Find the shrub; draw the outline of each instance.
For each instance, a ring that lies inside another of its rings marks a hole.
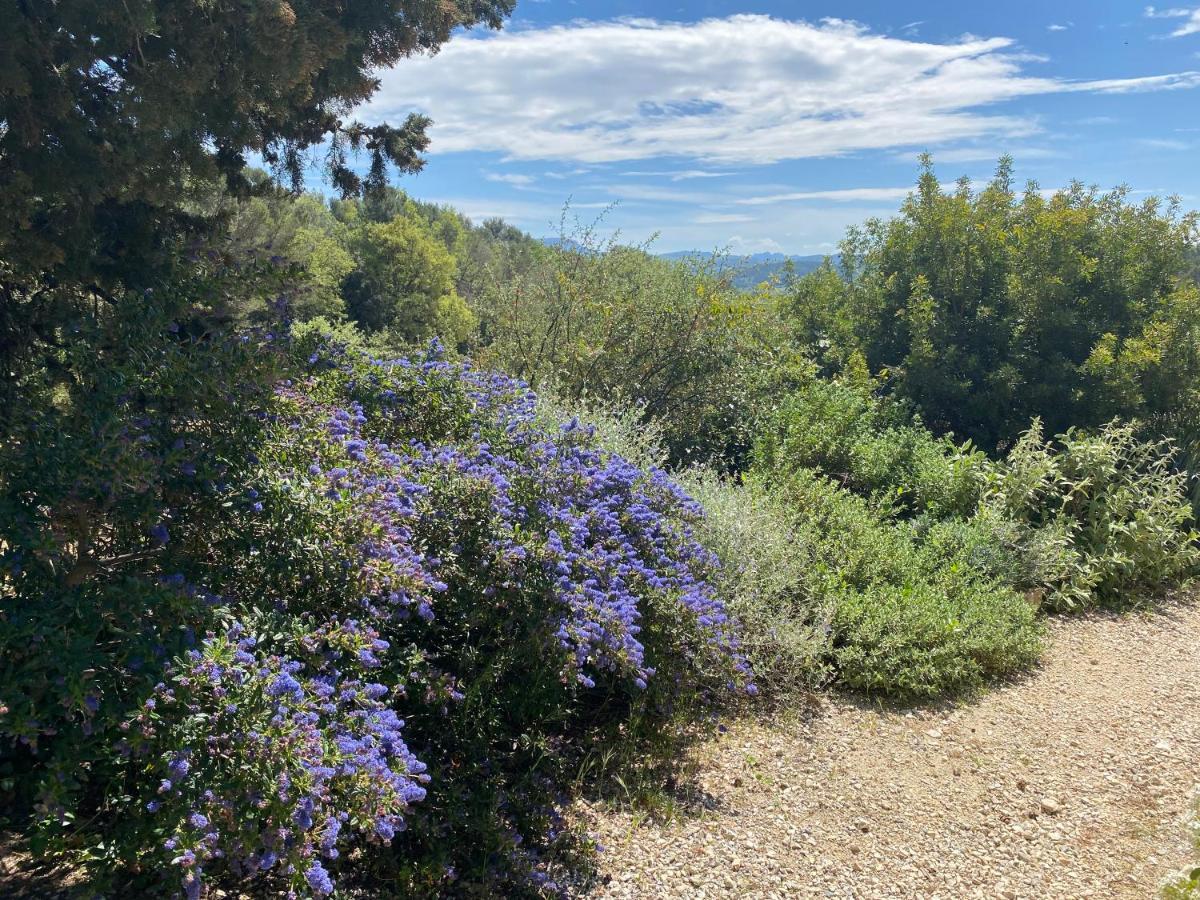
[[[109,489],[92,526],[103,536],[104,565],[76,577],[79,544],[54,533],[71,508],[57,505],[49,522],[41,512],[62,469],[34,465],[62,446],[91,447],[95,440],[48,432],[5,448],[25,480],[4,477],[4,502],[23,517],[0,536],[6,549],[0,579],[7,619],[22,627],[5,629],[1,764],[31,787],[21,806],[46,846],[129,890],[162,893],[172,882],[194,897],[208,887],[324,896],[336,881],[385,882],[408,896],[451,892],[554,893],[563,864],[586,845],[559,813],[583,756],[603,746],[670,764],[697,708],[748,679],[732,624],[711,585],[718,561],[693,538],[699,508],[659,470],[646,472],[596,447],[593,432],[573,421],[550,432],[534,424],[534,399],[522,384],[428,356],[384,364],[344,345],[318,325],[308,325],[288,348],[231,342],[252,363],[270,361],[296,374],[248,407],[170,407],[170,414],[138,426],[146,391],[128,411],[114,386],[106,429],[122,457],[75,471],[72,491]],[[227,343],[212,336],[180,343],[200,368]],[[139,347],[161,346],[162,323],[149,322]],[[163,403],[185,396],[173,381]]]
[[[810,584],[809,557],[801,551],[804,538],[794,533],[794,512],[762,481],[751,479],[743,485],[707,467],[692,467],[677,474],[680,483],[705,511],[694,525],[696,539],[722,562],[713,579],[720,596],[741,627],[742,649],[750,663],[758,686],[779,697],[810,689],[828,680],[831,674],[830,647],[831,599],[814,593]],[[538,413],[541,421],[556,422],[577,415],[594,430],[597,444],[647,468],[660,466],[667,457],[657,422],[643,423],[639,408],[588,401],[567,402],[546,391],[539,392]]]
[[[976,689],[988,680],[1018,672],[1036,661],[1041,633],[1033,607],[1005,582],[1020,566],[1022,555],[979,522],[975,527],[956,519],[959,529],[935,520],[896,521],[890,508],[851,493],[818,473],[802,469],[788,476],[750,477],[741,485],[701,471],[684,475],[689,492],[703,503],[707,514],[696,534],[724,563],[717,583],[729,607],[742,625],[743,645],[762,687],[783,694],[832,678],[845,686],[906,701],[921,700]]]
[[[16,379],[23,401],[5,409],[0,449],[0,804],[17,812],[36,805],[48,832],[59,825],[65,833],[94,812],[102,784],[120,785],[123,764],[112,750],[117,730],[129,710],[149,694],[167,659],[186,650],[211,622],[213,613],[202,592],[181,589],[177,574],[187,570],[191,537],[208,533],[226,516],[215,484],[237,477],[260,438],[261,420],[280,361],[270,331],[250,332],[237,339],[217,338],[210,329],[214,310],[207,298],[224,296],[232,281],[260,298],[274,295],[278,272],[246,268],[224,272],[208,266],[162,290],[122,299],[111,314],[76,320],[73,337],[50,366],[29,366]]]
[[[601,400],[588,396],[569,401],[562,398],[552,385],[547,385],[537,393],[536,420],[542,427],[557,428],[560,423],[576,418],[591,430],[596,445],[627,460],[641,468],[650,469],[664,468],[668,461],[661,423],[654,419],[646,420],[643,407]]]
[[[1173,446],[1167,441],[1140,440],[1134,425],[1111,422],[1093,436],[1072,428],[1053,443],[1044,440],[1040,422],[1035,421],[1002,462],[990,466],[985,503],[1029,530],[1035,542],[1048,533],[1059,548],[1058,562],[1043,579],[1053,606],[1070,608],[1139,597],[1193,577],[1200,562],[1186,490],[1187,475],[1172,469]]]
[[[770,425],[763,429],[755,446],[755,461],[758,471],[778,470],[784,473],[803,468],[821,472],[856,494],[879,499],[906,514],[925,512],[937,517],[969,514],[977,503],[981,480],[983,456],[967,444],[960,447],[949,440],[936,438],[908,411],[896,401],[877,395],[877,385],[866,377],[835,380],[812,379],[785,399]]]
[[[1001,158],[994,179],[978,191],[965,179],[952,186],[940,183],[926,157],[914,190],[894,218],[870,221],[848,232],[837,268],[827,267],[799,280],[785,306],[802,338],[811,341],[832,366],[858,353],[873,371],[891,371],[896,394],[918,405],[934,433],[954,432],[991,451],[1007,447],[1034,416],[1043,418],[1053,435],[1074,426],[1096,429],[1115,416],[1139,420],[1189,446],[1197,437],[1200,366],[1200,290],[1184,274],[1196,251],[1200,216],[1151,196],[1134,203],[1127,188],[1103,194],[1076,182],[1048,197],[1030,183],[1022,190],[1012,182],[1013,160]]]
[[[1070,567],[1070,538],[1060,527],[1032,529],[1005,516],[993,506],[983,505],[968,519],[955,518],[940,520],[921,518],[912,523],[916,537],[924,544],[929,554],[936,559],[962,558],[971,570],[1002,582],[1036,597],[1049,585],[1063,577]]]
[[[850,687],[907,700],[924,699],[976,689],[988,680],[1014,673],[1036,662],[1040,641],[1034,610],[1021,596],[995,577],[978,570],[964,550],[925,544],[913,528],[898,526],[884,512],[817,475],[802,470],[781,486],[781,498],[792,511],[792,534],[806,573],[806,592],[832,606],[832,657],[839,681]]]
[[[734,291],[714,261],[709,265],[661,260],[638,248],[601,241],[587,228],[564,237],[528,269],[515,273],[502,272],[473,299],[486,343],[480,352],[484,362],[528,380],[539,390],[547,383],[571,403],[598,397],[639,407],[645,420],[659,422],[673,462],[717,459],[734,468],[743,464],[760,410],[769,409],[780,390],[808,369],[803,359],[778,345],[778,323],[769,297]]]
[[[834,654],[842,682],[851,688],[908,699],[926,699],[978,689],[986,681],[1022,670],[1035,662],[1040,650],[1033,610],[1015,592],[998,582],[957,577],[943,581],[918,577],[902,583],[874,583],[859,591],[846,591],[839,599],[834,624],[836,636]]]
[[[834,613],[834,596],[819,590],[810,543],[816,537],[799,529],[795,514],[781,498],[756,480],[740,485],[709,470],[696,469],[680,476],[688,491],[703,507],[706,515],[697,525],[696,538],[720,558],[722,565],[716,583],[726,604],[742,626],[743,646],[759,685],[777,696],[814,687],[830,677],[831,625]]]

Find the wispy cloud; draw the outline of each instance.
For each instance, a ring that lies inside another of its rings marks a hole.
[[[1145,16],[1149,18],[1162,19],[1186,19],[1171,33],[1171,37],[1182,37],[1194,34],[1200,34],[1200,7],[1192,8],[1177,8],[1159,9],[1149,5],[1145,10]]]
[[[435,56],[407,60],[398,71],[383,73],[381,90],[360,113],[370,121],[399,118],[416,108],[434,117],[432,152],[493,151],[512,159],[546,159],[586,164],[684,156],[720,165],[769,163],[781,160],[841,155],[861,150],[932,146],[954,140],[1021,137],[1039,131],[1037,120],[1014,113],[998,113],[988,107],[1022,97],[1069,92],[1114,93],[1192,88],[1200,85],[1200,72],[1188,71],[1149,77],[1078,81],[1029,75],[1029,59],[1017,53],[1010,38],[967,37],[947,45],[873,33],[858,24],[833,19],[814,24],[752,14],[683,24],[650,20],[578,21],[554,27],[458,37]]]
[[[1165,138],[1144,138],[1137,141],[1143,147],[1154,150],[1158,150],[1181,151],[1190,149],[1191,145],[1185,141]]]
[[[691,169],[678,171],[628,171],[620,173],[625,177],[662,177],[674,182],[686,180],[726,177],[732,174],[731,172]]]
[[[1043,147],[1015,146],[1006,147],[993,146],[989,147],[962,147],[934,150],[932,154],[935,163],[969,163],[974,162],[997,163],[1003,155],[1011,155],[1018,163],[1029,160],[1061,158],[1068,155],[1062,151]],[[921,154],[917,152],[903,152],[892,155],[899,161],[912,164],[917,163]]]
[[[698,224],[714,224],[741,223],[754,221],[754,217],[746,214],[732,213],[701,213],[693,217],[693,221]]]
[[[533,176],[522,174],[492,173],[486,173],[485,178],[489,181],[503,183],[511,185],[515,187],[526,187],[534,183],[536,180]]]
[[[611,197],[624,200],[646,201],[658,203],[679,203],[696,205],[717,204],[728,201],[729,196],[695,190],[684,190],[663,186],[640,184],[609,184],[595,189]]]
[[[847,202],[878,201],[892,201],[904,199],[912,190],[912,186],[884,188],[857,188],[833,190],[792,192],[736,199],[735,203],[743,205],[761,205],[800,201],[824,201]]]
[[[1068,22],[1064,24],[1054,23],[1047,26],[1047,30],[1053,32],[1059,32],[1068,30],[1075,24],[1072,22]]]

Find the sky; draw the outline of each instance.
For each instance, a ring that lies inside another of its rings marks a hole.
[[[1002,153],[1014,157],[1016,178],[1050,190],[1077,180],[1106,189],[1126,184],[1134,197],[1178,195],[1187,209],[1200,206],[1200,5],[1161,6],[1098,0],[974,2],[752,2],[733,0],[687,3],[640,0],[521,0],[503,32],[460,32],[435,55],[406,59],[381,76],[381,90],[356,113],[365,122],[398,121],[415,109],[434,119],[425,170],[395,182],[417,198],[452,205],[475,220],[497,215],[539,237],[556,235],[568,203],[567,220],[618,231],[623,243],[653,241],[653,249],[812,254],[834,251],[847,226],[894,213],[917,176],[917,155],[932,152],[939,178],[987,180]]]

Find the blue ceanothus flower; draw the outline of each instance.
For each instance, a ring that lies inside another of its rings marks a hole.
[[[535,396],[519,381],[446,362],[435,347],[421,358],[386,362],[311,357],[312,378],[280,385],[270,445],[261,456],[281,461],[275,474],[239,491],[249,531],[274,516],[319,515],[341,523],[337,535],[316,533],[312,552],[345,574],[341,591],[309,601],[299,593],[256,597],[254,603],[294,623],[271,636],[239,622],[208,636],[176,666],[132,724],[134,751],[157,758],[156,791],[143,808],[172,822],[165,848],[188,896],[201,895],[205,868],[218,866],[243,878],[281,877],[295,893],[323,896],[333,891],[337,858],[353,842],[389,842],[404,828],[410,808],[425,799],[429,775],[404,740],[408,680],[421,681],[422,702],[445,711],[464,698],[458,683],[422,657],[422,629],[435,627],[449,597],[494,605],[504,592],[533,592],[544,614],[545,656],[567,691],[588,692],[604,680],[642,693],[658,675],[641,636],[651,603],[666,606],[696,639],[688,658],[715,660],[731,683],[753,691],[731,620],[709,581],[718,561],[694,538],[689,523],[703,513],[662,471],[645,471],[596,446],[591,431],[573,420],[550,432],[535,424]],[[427,436],[408,422],[446,407],[448,427]],[[438,505],[449,484],[482,504],[467,510]],[[534,881],[547,892],[558,886],[543,872]],[[462,537],[439,543],[442,532],[468,533],[470,550]]]

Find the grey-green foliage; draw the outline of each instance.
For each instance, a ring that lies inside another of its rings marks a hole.
[[[1134,425],[1113,421],[1092,435],[1073,429],[1050,442],[1043,437],[1041,424],[1036,420],[1003,461],[989,466],[984,503],[1025,529],[1029,546],[1040,546],[1051,560],[1042,579],[1051,606],[1073,608],[1108,602],[1129,602],[1194,577],[1200,564],[1200,556],[1186,492],[1188,474],[1172,469],[1173,447],[1168,441],[1141,440]]]
[[[828,679],[830,672],[831,632],[835,598],[812,588],[810,535],[796,532],[793,513],[783,500],[760,483],[738,484],[707,469],[695,469],[681,475],[682,486],[704,507],[706,516],[697,527],[697,537],[723,562],[718,584],[729,609],[735,614],[743,627],[743,648],[751,662],[759,686],[778,696],[811,687]]]
[[[663,468],[667,461],[667,452],[664,448],[662,428],[656,420],[645,421],[642,407],[634,404],[622,404],[588,396],[575,400],[566,400],[553,384],[545,384],[538,392],[536,414],[543,429],[557,429],[561,424],[577,418],[584,426],[594,430],[598,445],[609,451],[619,455],[643,469]]]

